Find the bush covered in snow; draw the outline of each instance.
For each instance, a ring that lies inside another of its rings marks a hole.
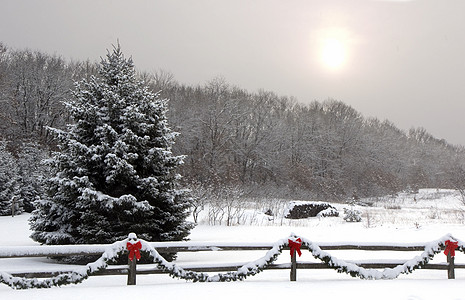
[[[302,219],[310,217],[315,217],[319,216],[321,217],[338,216],[339,214],[336,208],[325,202],[314,202],[294,201],[296,202],[291,202],[288,211],[286,215],[285,213],[285,218],[292,219]]]
[[[347,222],[361,222],[362,220],[361,213],[362,215],[361,211],[351,208],[350,209],[344,208],[344,220]]]

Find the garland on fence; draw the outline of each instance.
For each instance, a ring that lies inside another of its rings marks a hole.
[[[60,274],[51,278],[40,280],[33,278],[16,277],[0,271],[0,282],[6,284],[15,289],[42,288],[47,288],[81,282],[97,271],[107,268],[110,262],[129,249],[130,258],[138,257],[138,250],[148,252],[159,269],[167,273],[172,277],[197,282],[218,282],[242,280],[259,273],[271,265],[278,257],[284,248],[289,246],[296,247],[296,242],[308,248],[311,254],[329,267],[341,273],[345,273],[364,279],[395,279],[401,274],[410,273],[426,264],[445,247],[447,252],[455,253],[455,249],[465,253],[465,244],[449,235],[443,237],[426,245],[422,254],[394,268],[387,268],[382,271],[360,267],[355,264],[341,260],[322,250],[319,246],[307,239],[294,236],[276,242],[270,250],[262,258],[246,264],[234,272],[221,273],[211,276],[205,273],[186,270],[165,260],[149,243],[143,240],[138,240],[132,232],[127,239],[110,245],[98,260],[85,266],[70,272]],[[137,245],[137,250],[132,246]]]
[[[261,272],[273,263],[278,257],[286,246],[288,246],[288,239],[284,239],[275,243],[271,249],[265,254],[265,256],[257,260],[246,264],[240,268],[235,272],[220,273],[216,275],[212,276],[205,273],[186,270],[172,263],[168,262],[150,245],[146,242],[142,240],[142,250],[149,252],[152,257],[154,262],[158,265],[158,268],[167,273],[174,278],[189,280],[196,282],[225,282],[242,280],[247,278],[247,276],[253,276]]]
[[[93,274],[108,267],[108,263],[114,260],[126,250],[126,246],[127,238],[126,240],[113,243],[113,244],[108,247],[99,259],[93,262],[69,272],[61,273],[53,277],[41,280],[34,278],[15,277],[4,272],[0,272],[0,283],[3,283],[15,289],[44,288],[49,288],[55,286],[59,286],[73,284],[77,284],[83,281]]]
[[[387,268],[382,271],[360,267],[353,263],[341,260],[324,251],[317,245],[309,240],[292,236],[288,239],[284,239],[277,242],[272,249],[268,251],[264,257],[241,267],[235,272],[221,273],[211,277],[207,274],[191,271],[187,271],[163,259],[153,247],[144,241],[142,250],[149,251],[155,262],[161,269],[176,278],[203,282],[220,281],[234,281],[246,279],[247,276],[253,276],[264,270],[273,263],[282,252],[285,247],[289,246],[301,241],[302,245],[308,248],[313,257],[319,259],[330,268],[334,269],[340,273],[346,273],[354,277],[358,277],[362,279],[395,279],[401,274],[405,274],[410,273],[417,269],[421,268],[429,262],[436,254],[442,252],[441,248],[447,247],[448,241],[455,240],[451,235],[447,235],[439,239],[427,244],[422,254],[394,268]],[[465,252],[465,245],[462,241],[451,242],[456,245],[458,251]]]
[[[387,268],[382,271],[374,269],[369,269],[358,266],[356,264],[340,260],[334,257],[330,254],[324,251],[317,245],[306,239],[301,239],[303,240],[302,244],[306,246],[315,258],[319,259],[330,268],[334,269],[340,273],[346,273],[354,277],[358,277],[362,279],[395,279],[401,274],[411,273],[415,270],[421,268],[429,262],[434,256],[442,251],[441,248],[446,248],[445,254],[447,255],[448,249],[448,244],[452,244],[457,248],[452,248],[465,253],[465,244],[462,242],[455,239],[450,235],[446,235],[440,239],[427,244],[422,254],[408,261],[403,264],[393,268]],[[454,239],[454,243],[450,241]]]

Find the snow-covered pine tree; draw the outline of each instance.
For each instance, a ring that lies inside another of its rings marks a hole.
[[[25,212],[32,212],[34,208],[33,204],[36,200],[41,198],[43,194],[43,185],[44,177],[49,174],[49,170],[43,162],[48,156],[46,151],[40,144],[32,142],[33,143],[24,143],[20,148],[17,154],[17,162],[20,179],[18,186],[18,192]]]
[[[181,240],[187,236],[192,226],[186,219],[189,202],[184,191],[177,186],[178,175],[175,170],[182,162],[183,156],[174,156],[171,150],[176,134],[169,129],[166,117],[167,102],[148,90],[147,86],[137,78],[132,59],[125,59],[118,44],[101,62],[99,76],[78,82],[71,101],[66,104],[75,122],[64,131],[52,129],[58,140],[60,149],[50,161],[55,174],[48,182],[48,197],[36,202],[37,208],[31,216],[32,239],[45,244],[90,243],[108,243],[126,238],[128,233],[135,232],[140,238],[151,241]]]
[[[18,174],[18,170],[15,158],[13,156],[6,148],[6,142],[0,140],[0,215],[3,216],[12,214],[12,202],[14,197],[17,201],[16,204],[15,215],[23,212],[22,204],[18,196],[17,190],[17,186],[19,179]]]

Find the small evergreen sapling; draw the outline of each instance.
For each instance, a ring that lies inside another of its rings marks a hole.
[[[47,185],[48,196],[36,202],[37,207],[31,218],[32,238],[40,243],[51,244],[111,243],[125,238],[129,232],[135,232],[140,238],[151,241],[183,240],[193,226],[186,221],[189,203],[184,190],[178,189],[176,168],[182,163],[183,157],[173,155],[171,149],[177,134],[170,130],[166,119],[167,101],[158,98],[157,94],[150,92],[145,84],[137,79],[132,60],[124,57],[118,44],[101,62],[98,78],[93,76],[76,84],[76,89],[73,93],[74,98],[66,103],[74,122],[65,130],[51,129],[59,143],[60,151],[55,153],[49,162],[54,172]]]

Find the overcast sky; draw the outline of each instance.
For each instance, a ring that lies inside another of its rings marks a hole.
[[[282,96],[295,96],[301,103],[332,98],[347,103],[367,117],[388,119],[404,130],[414,127],[424,127],[437,138],[443,138],[454,144],[465,144],[465,0],[418,0],[414,1],[334,0],[258,0],[134,0],[130,1],[114,0],[0,0],[0,41],[15,49],[28,48],[62,56],[67,59],[99,61],[118,39],[126,56],[132,56],[138,69],[148,71],[163,69],[173,73],[177,81],[188,84],[203,84],[217,76],[222,76],[231,84],[253,91],[260,89],[273,91]]]

